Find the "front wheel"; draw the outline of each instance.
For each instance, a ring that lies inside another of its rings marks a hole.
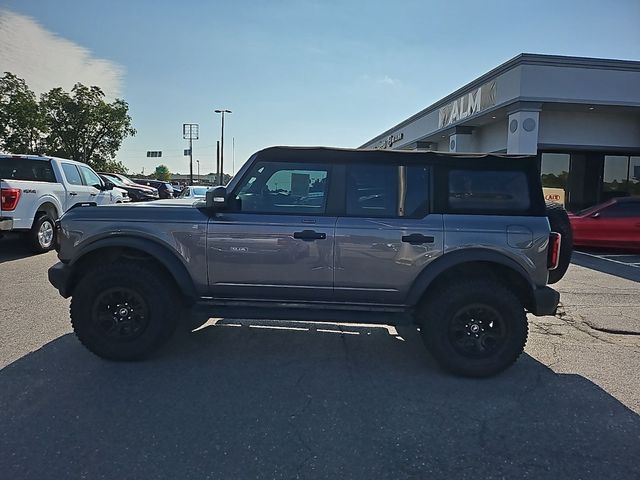
[[[86,273],[80,280],[73,293],[70,310],[72,326],[80,342],[94,354],[110,360],[137,360],[148,356],[168,340],[176,328],[176,316],[179,311],[180,299],[175,293],[171,279],[157,268],[142,264],[117,262]]]
[[[491,280],[477,280],[445,285],[431,294],[420,312],[421,335],[426,346],[438,363],[447,370],[458,375],[473,377],[484,377],[494,375],[502,371],[515,362],[524,350],[528,333],[527,319],[522,304],[514,294],[497,281]]]

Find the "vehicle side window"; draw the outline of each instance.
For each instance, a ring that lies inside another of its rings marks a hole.
[[[640,203],[631,202],[629,203],[616,203],[600,211],[600,216],[604,218],[621,218],[640,217]]]
[[[83,185],[82,180],[79,172],[76,166],[72,164],[63,163],[62,166],[65,177],[68,183],[74,185]]]
[[[346,215],[362,217],[396,217],[423,218],[428,212],[429,170],[428,166],[412,165],[367,165],[348,165],[346,183]]]
[[[326,166],[307,164],[298,164],[271,162],[258,162],[247,176],[245,181],[240,185],[236,198],[238,202],[237,210],[243,212],[315,215],[324,214],[326,205],[327,193],[328,170]]]
[[[448,177],[449,193],[448,198],[449,208],[452,213],[521,213],[527,211],[530,207],[530,201],[529,188],[526,173],[521,171],[508,171],[470,170],[450,170]]]
[[[83,166],[79,166],[85,184],[91,186],[97,187],[102,185],[100,178],[90,168]]]
[[[5,157],[0,159],[0,178],[28,181],[33,181],[55,183],[56,179],[50,161],[46,160],[40,160],[25,158],[9,158]]]

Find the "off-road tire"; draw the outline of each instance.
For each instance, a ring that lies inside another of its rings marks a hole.
[[[561,246],[560,250],[559,263],[557,268],[549,271],[548,283],[553,284],[562,279],[566,272],[570,263],[573,249],[573,234],[571,225],[566,211],[562,205],[551,202],[546,202],[546,212],[550,225],[551,231],[556,232],[561,234]]]
[[[426,347],[441,367],[455,374],[470,377],[485,377],[494,375],[502,371],[514,363],[524,350],[528,333],[528,324],[523,306],[514,293],[497,281],[480,279],[446,284],[432,292],[420,308],[417,320],[421,327],[421,336]],[[483,307],[499,315],[506,335],[494,350],[485,357],[473,356],[462,354],[456,344],[456,340],[466,338],[457,336],[451,333],[451,326],[460,318],[458,314],[468,308],[473,309]]]
[[[139,360],[147,357],[169,340],[176,328],[177,316],[180,309],[180,299],[176,292],[176,288],[171,278],[158,268],[141,263],[131,263],[117,262],[98,269],[90,271],[80,278],[73,292],[70,310],[72,327],[81,343],[94,354],[109,360]],[[146,308],[144,318],[145,325],[134,338],[125,340],[112,338],[106,333],[98,320],[96,312],[105,302],[101,299],[105,292],[118,291],[121,289],[138,297]]]
[[[26,235],[32,252],[38,254],[47,252],[51,250],[55,247],[56,238],[55,225],[54,219],[48,214],[42,213],[35,219],[31,229]],[[50,229],[50,241],[47,243],[43,243],[43,238],[40,234],[42,228]]]

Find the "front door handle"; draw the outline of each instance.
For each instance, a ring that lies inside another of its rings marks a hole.
[[[317,232],[313,230],[305,230],[298,232],[294,232],[293,237],[295,239],[299,239],[305,241],[309,241],[326,239],[326,234],[324,233]]]
[[[434,243],[434,236],[427,236],[420,234],[412,233],[414,234],[406,235],[402,236],[402,242],[409,243],[413,245],[417,245],[427,243]]]
[[[69,192],[69,195],[71,196],[75,196],[78,194],[75,192]]]

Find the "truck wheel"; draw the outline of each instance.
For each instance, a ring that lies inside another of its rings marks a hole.
[[[51,250],[55,244],[55,232],[54,221],[49,214],[43,213],[35,219],[32,227],[28,234],[28,237],[31,249],[34,253],[43,253]]]
[[[170,279],[159,269],[135,263],[115,263],[90,271],[81,278],[73,292],[70,310],[72,326],[80,342],[94,354],[110,360],[135,360],[144,358],[156,350],[170,338],[176,327],[176,317],[179,311],[179,299]]]
[[[549,271],[548,283],[553,284],[562,279],[566,272],[570,263],[573,249],[573,234],[571,225],[566,211],[562,205],[551,202],[546,202],[546,213],[550,224],[551,230],[561,234],[561,242],[559,262],[557,269]]]
[[[473,377],[484,377],[497,374],[515,362],[522,352],[526,343],[528,331],[527,321],[523,306],[514,294],[498,282],[491,280],[477,280],[447,285],[432,293],[420,312],[421,335],[426,346],[438,363],[447,370],[458,375]]]

